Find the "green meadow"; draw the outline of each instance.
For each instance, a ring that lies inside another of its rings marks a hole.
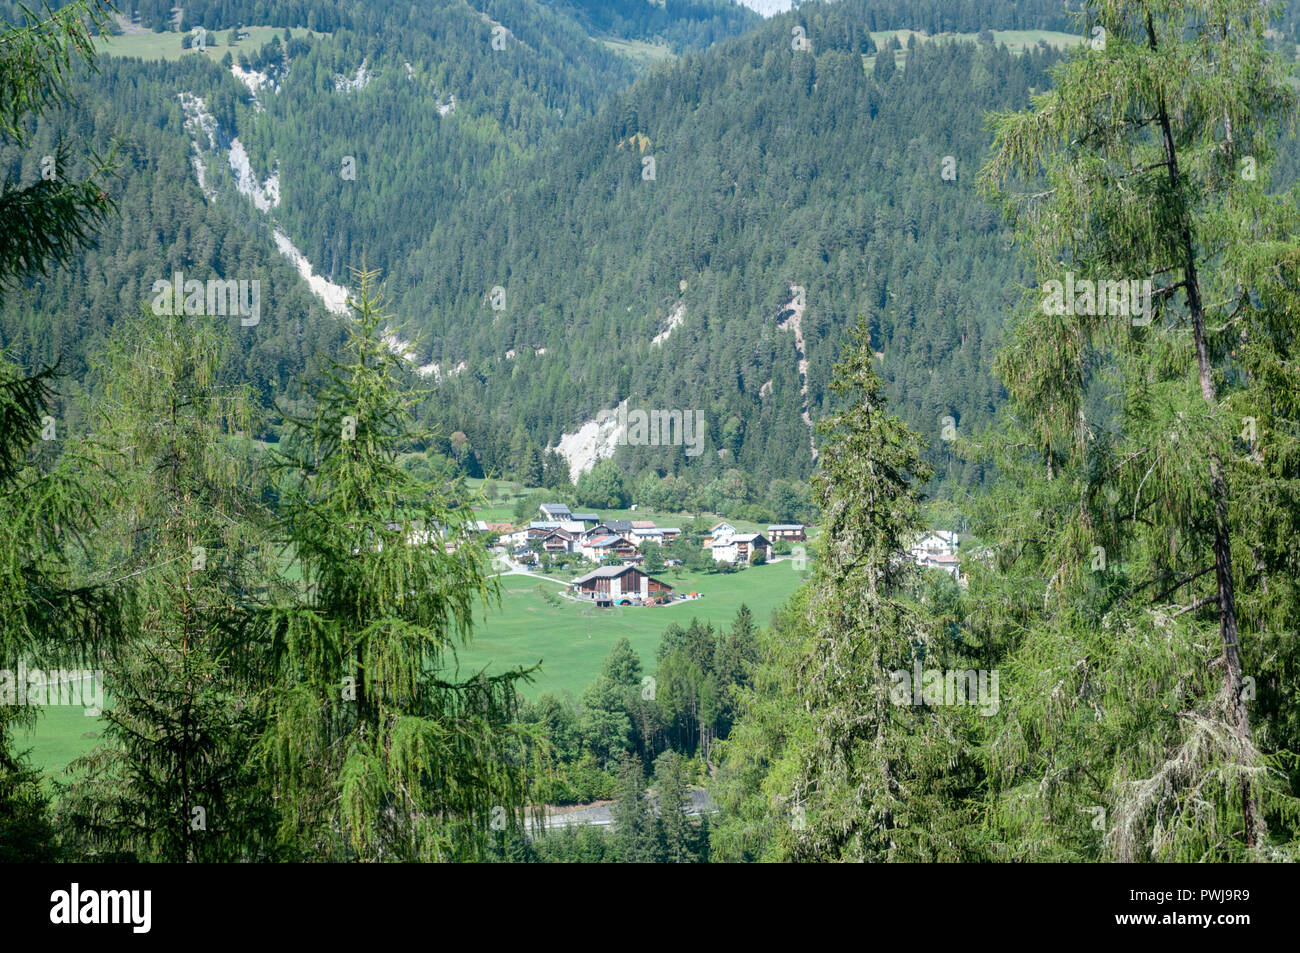
[[[274,37],[283,35],[283,28],[256,26],[244,28],[240,33],[247,34],[233,46],[228,44],[229,30],[209,31],[205,41],[205,51],[182,49],[182,38],[189,35],[176,32],[152,32],[134,33],[102,38],[96,44],[100,52],[113,56],[138,58],[148,61],[176,61],[183,55],[204,55],[219,62],[228,51],[237,58],[239,53],[251,54],[259,50]],[[290,32],[295,37],[325,35],[302,28],[293,28]]]
[[[1005,45],[1012,54],[1018,55],[1042,42],[1055,49],[1066,50],[1076,47],[1087,41],[1081,34],[1042,30],[1016,30],[1006,31],[992,30],[994,44]],[[898,68],[903,68],[906,60],[906,48],[910,37],[915,36],[918,43],[951,41],[978,42],[978,33],[945,33],[931,35],[907,29],[871,31],[871,38],[878,48],[893,38],[897,38],[903,49],[895,51],[895,63]],[[864,65],[869,71],[873,67],[876,55],[863,55]]]
[[[617,607],[601,610],[564,599],[553,607],[537,590],[538,586],[558,595],[564,588],[560,581],[515,574],[500,576],[501,602],[477,616],[473,641],[447,664],[459,664],[459,675],[464,678],[483,670],[495,674],[516,667],[541,666],[521,692],[531,698],[543,692],[569,693],[576,698],[598,673],[604,657],[619,638],[625,635],[641,657],[645,673],[654,674],[656,648],[664,628],[675,621],[685,627],[694,616],[727,627],[741,603],[748,604],[758,624],[766,626],[773,610],[793,594],[807,573],[796,572],[790,559],[729,574],[662,573],[657,576],[680,592],[700,592],[703,598],[663,607]],[[59,774],[74,759],[91,751],[102,728],[99,718],[87,717],[81,707],[53,707],[43,709],[33,729],[17,732],[17,750],[29,749],[32,763],[49,774]]]
[[[673,57],[671,48],[663,44],[650,43],[639,40],[628,40],[617,38],[599,38],[598,42],[607,48],[628,58],[640,69],[645,69],[657,62]]]
[[[597,675],[605,655],[619,638],[626,636],[641,658],[645,673],[653,675],[655,651],[664,628],[675,622],[685,627],[695,617],[728,627],[741,603],[747,603],[759,625],[766,626],[772,612],[795,592],[806,574],[795,571],[789,559],[728,574],[662,573],[657,576],[681,593],[700,592],[701,598],[664,606],[632,606],[601,609],[563,599],[553,606],[537,590],[538,585],[557,595],[563,588],[559,583],[519,574],[499,576],[502,593],[501,608],[491,607],[477,628],[471,647],[459,651],[460,674],[464,676],[481,670],[496,673],[515,667],[542,666],[522,692],[532,698],[543,692],[579,694]]]
[[[78,705],[60,705],[40,709],[34,728],[16,731],[16,749],[21,752],[26,750],[33,766],[49,774],[59,774],[73,760],[90,752],[96,745],[103,726],[101,718],[87,716],[84,708]]]
[[[446,660],[463,679],[483,670],[492,673],[541,665],[520,691],[532,699],[545,692],[578,696],[597,675],[605,655],[619,638],[626,636],[641,658],[645,674],[654,674],[655,652],[664,628],[674,622],[686,627],[694,617],[728,627],[742,602],[750,608],[758,625],[767,626],[773,610],[789,598],[808,574],[796,571],[790,559],[749,568],[733,573],[695,573],[676,566],[655,575],[679,593],[699,592],[701,598],[666,606],[619,607],[600,609],[561,597],[566,582],[590,568],[563,572],[547,578],[516,574],[498,575],[501,599],[476,614],[473,640]],[[95,748],[102,726],[99,718],[86,717],[82,708],[56,707],[43,709],[34,728],[17,733],[18,749],[29,749],[32,763],[50,774],[60,774],[69,762]],[[513,508],[517,498],[539,491],[495,480],[495,497],[474,507],[474,518],[495,522],[513,522]],[[602,519],[652,520],[659,526],[688,528],[695,514],[597,508]],[[766,525],[728,518],[741,532],[766,531]],[[488,480],[468,480],[470,491],[480,493]],[[710,525],[725,518],[716,514],[702,514]],[[285,573],[296,577],[297,566],[286,561]],[[548,600],[538,590],[539,586],[553,597]]]

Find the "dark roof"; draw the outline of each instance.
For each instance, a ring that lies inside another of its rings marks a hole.
[[[636,570],[646,575],[652,581],[669,590],[673,590],[672,586],[651,577],[643,570],[631,565],[600,567],[572,581],[570,586],[578,586],[585,582],[602,578],[616,578],[630,571]]]
[[[601,567],[586,574],[574,580],[571,584],[575,586],[587,581],[600,578],[615,578],[637,568],[633,566],[619,566],[617,567]]]
[[[632,524],[630,521],[618,520],[610,520],[603,524],[616,531],[628,531],[632,529]]]

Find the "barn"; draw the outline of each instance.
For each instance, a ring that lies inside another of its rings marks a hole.
[[[672,587],[651,577],[642,570],[634,566],[601,567],[575,580],[570,584],[581,597],[602,602],[606,600],[618,601],[625,598],[630,599],[637,598],[645,602],[666,598],[672,593]]]

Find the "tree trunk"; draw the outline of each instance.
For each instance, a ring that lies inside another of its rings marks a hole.
[[[1247,743],[1251,738],[1249,718],[1242,692],[1242,680],[1228,518],[1228,496],[1221,459],[1216,451],[1209,458],[1210,488],[1214,509],[1214,536],[1213,545],[1221,639],[1224,662],[1224,676],[1230,715],[1234,727]],[[1217,403],[1205,332],[1205,317],[1199,289],[1194,245],[1183,195],[1177,155],[1165,102],[1160,101],[1158,115],[1166,156],[1170,185],[1178,210],[1184,277],[1196,353],[1200,388],[1204,400],[1212,407]],[[1249,779],[1241,778],[1241,791],[1246,843],[1250,848],[1256,845],[1256,812]],[[1148,12],[1146,25],[1150,48],[1154,50],[1157,44],[1152,19]]]

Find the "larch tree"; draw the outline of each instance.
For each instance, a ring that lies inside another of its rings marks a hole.
[[[1018,687],[990,751],[1004,796],[1000,812],[1011,839],[1060,849],[1062,832],[1092,818],[1105,855],[1119,859],[1221,859],[1269,855],[1268,819],[1294,829],[1294,804],[1272,758],[1295,741],[1294,692],[1277,688],[1294,675],[1297,553],[1275,534],[1294,531],[1297,498],[1296,329],[1297,220],[1294,201],[1269,195],[1267,170],[1278,121],[1292,116],[1293,96],[1263,48],[1271,10],[1254,0],[1093,0],[1083,10],[1092,40],[1056,70],[1054,89],[1035,96],[1031,110],[992,116],[996,139],[981,181],[1002,202],[1041,286],[1028,291],[997,368],[1011,396],[1013,461],[1003,472],[1021,482],[1021,505],[995,517],[1001,563],[1028,562],[1042,605],[1004,636]],[[1250,701],[1259,689],[1270,694],[1267,721],[1252,726]]]
[[[432,437],[415,426],[410,408],[425,395],[409,388],[407,368],[382,340],[388,329],[375,286],[376,272],[360,272],[342,363],[330,362],[308,386],[309,410],[285,418],[284,435],[271,463],[280,476],[281,539],[302,580],[296,597],[271,609],[270,686],[264,700],[268,731],[259,748],[280,806],[283,842],[304,857],[367,860],[460,860],[484,857],[491,831],[522,825],[526,785],[515,685],[525,671],[457,676],[456,650],[471,638],[474,614],[496,594],[486,551],[473,534],[463,486],[427,480],[399,465],[401,454],[417,451]]]

